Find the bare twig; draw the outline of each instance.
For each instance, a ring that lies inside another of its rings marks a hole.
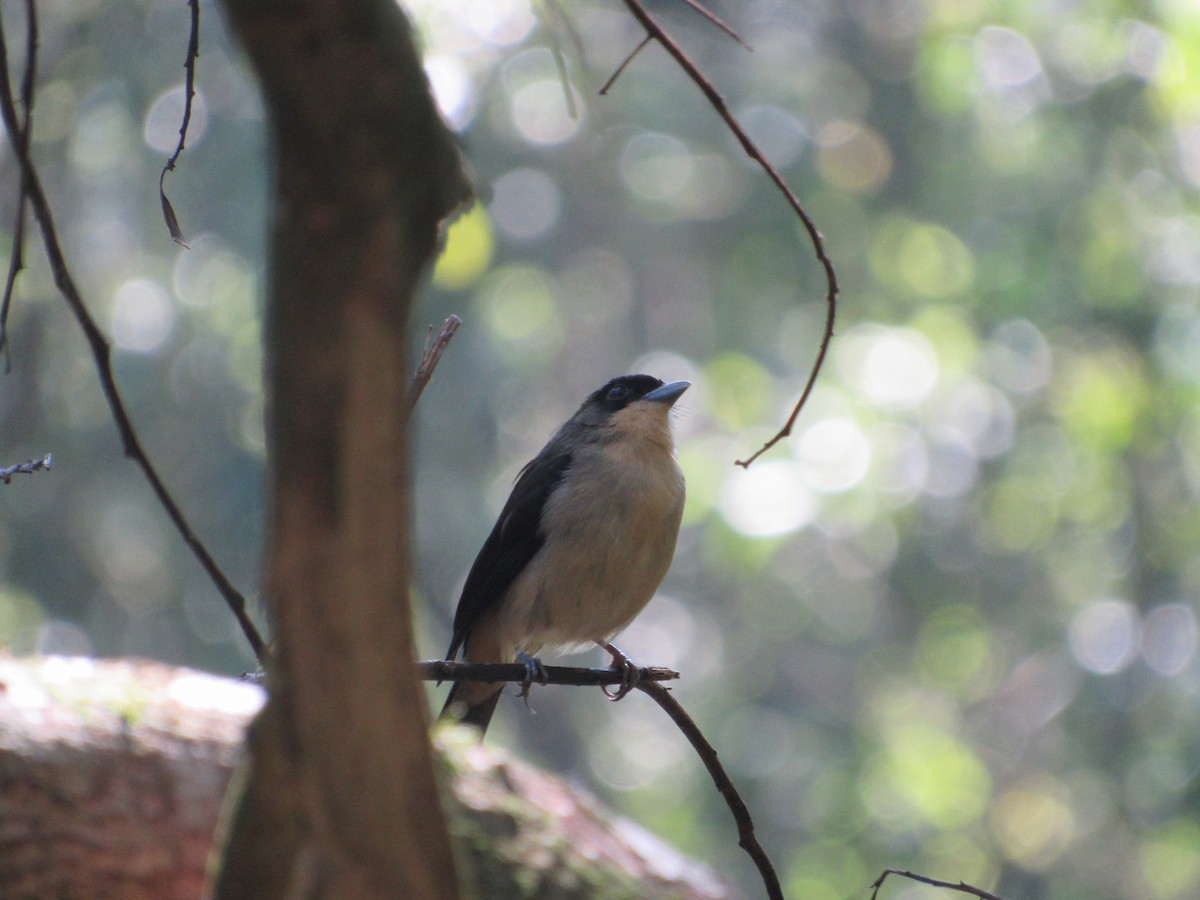
[[[719,760],[717,753],[698,727],[662,682],[678,679],[679,673],[666,668],[647,667],[638,669],[639,676],[636,687],[645,693],[663,709],[692,745],[733,815],[739,833],[739,844],[751,857],[759,871],[770,900],[782,900],[783,895],[779,880],[772,864],[757,839],[752,818],[748,809]],[[423,680],[443,681],[524,682],[529,677],[524,664],[474,664],[435,660],[418,662],[418,669]],[[625,674],[615,667],[597,668],[551,667],[544,667],[547,684],[586,686],[613,686],[625,683]]]
[[[752,48],[734,29],[708,9],[695,0],[681,0],[687,5],[729,36],[744,48],[752,53]]]
[[[410,417],[424,389],[430,380],[434,370],[454,334],[462,323],[461,318],[453,314],[445,320],[439,333],[431,342],[427,341],[419,364],[412,381],[407,398],[406,409],[406,416]]]
[[[752,52],[750,45],[730,26],[720,18],[695,0],[681,0],[687,5],[729,36],[744,48]],[[651,43],[655,38],[654,34],[648,32],[643,39],[620,64],[598,92],[601,96],[605,96],[628,66],[647,44]]]
[[[192,112],[192,105],[194,96],[195,62],[198,55],[199,15],[199,0],[188,0],[190,11],[190,30],[185,62],[185,102],[181,125],[179,129],[179,139],[175,150],[160,173],[159,188],[162,211],[172,240],[184,247],[189,248],[185,242],[174,210],[165,193],[164,182],[167,173],[174,171],[177,162],[185,147],[186,138]]]
[[[935,887],[943,888],[967,894],[985,900],[1004,900],[999,896],[984,890],[974,887],[963,882],[953,883],[942,881],[908,871],[888,868],[884,870],[877,880],[870,885],[872,889],[871,900],[877,900],[880,888],[888,876],[893,874]]]
[[[43,457],[0,469],[0,483],[9,484],[13,475],[20,474],[30,474],[38,471],[51,469],[52,454],[48,453]]]
[[[0,19],[0,112],[27,187],[30,203],[41,232],[44,246],[55,283],[83,332],[93,356],[102,389],[122,440],[125,454],[140,467],[169,518],[217,588],[236,618],[259,661],[265,661],[265,645],[247,611],[245,600],[224,574],[192,529],[141,445],[117,386],[111,365],[111,348],[86,307],[68,268],[57,234],[51,209],[30,154],[19,139],[20,127],[8,72],[7,45],[3,23]]]
[[[639,53],[653,40],[652,36],[648,34],[642,40],[625,58],[610,77],[601,88],[598,93],[602,96],[605,96],[623,72]]]
[[[5,282],[3,298],[0,302],[0,350],[4,355],[5,374],[11,373],[11,359],[9,351],[7,326],[12,298],[18,274],[25,268],[24,249],[25,223],[28,191],[26,181],[22,176],[19,190],[16,215],[13,231],[9,266]],[[21,100],[24,114],[21,123],[19,139],[24,152],[28,153],[32,124],[34,89],[39,42],[38,23],[35,0],[26,0],[26,56],[21,85]]]
[[[510,682],[521,683],[527,679],[528,671],[525,665],[520,663],[504,664],[483,664],[437,660],[428,660],[417,662],[419,674],[423,680],[444,681],[476,681],[488,683]],[[621,685],[625,674],[611,667],[599,668],[544,666],[545,684],[580,686],[604,686]],[[639,678],[649,683],[679,679],[679,673],[666,668],[654,667],[639,668]]]
[[[815,224],[777,170],[769,163],[731,112],[723,97],[683,50],[646,9],[640,0],[621,0],[651,38],[659,43],[700,89],[741,145],[746,154],[763,169],[801,221],[817,259],[823,268],[827,284],[825,328],[810,375],[798,401],[781,430],[746,460],[737,460],[736,465],[747,467],[765,452],[790,434],[799,413],[808,400],[824,362],[834,333],[837,297],[839,290],[835,269],[826,251],[823,240]]]
[[[752,818],[748,809],[720,762],[716,751],[704,736],[700,729],[678,702],[668,688],[659,683],[638,681],[637,688],[652,698],[668,715],[688,740],[700,758],[734,818],[739,836],[739,844],[753,860],[764,883],[768,897],[772,900],[783,900],[782,888],[771,861],[757,839]]]

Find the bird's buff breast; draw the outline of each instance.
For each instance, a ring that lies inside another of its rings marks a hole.
[[[598,467],[604,477],[578,479],[552,499],[545,512],[546,533],[552,535],[511,587],[501,631],[513,636],[510,646],[532,655],[544,647],[561,649],[598,640],[605,641],[627,626],[652,598],[671,564],[684,503],[684,479],[670,453],[655,454],[648,464],[645,455],[633,467],[610,452],[580,463]]]

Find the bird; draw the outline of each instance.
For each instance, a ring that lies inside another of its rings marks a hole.
[[[525,663],[528,675],[524,687],[545,674],[537,655],[544,646],[562,652],[596,643],[609,652],[623,675],[622,687],[612,699],[619,699],[636,681],[637,666],[610,642],[647,606],[672,564],[685,501],[685,480],[676,460],[670,413],[690,381],[666,382],[650,375],[636,374],[614,378],[592,393],[520,472],[509,497],[469,571],[457,605],[447,659],[453,661],[460,650],[468,663]],[[455,681],[439,718],[460,721],[479,729],[481,739],[493,715],[503,684]]]

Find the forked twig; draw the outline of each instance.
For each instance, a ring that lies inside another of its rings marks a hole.
[[[800,412],[811,394],[824,363],[834,333],[837,297],[839,289],[835,268],[826,251],[823,240],[815,224],[780,174],[767,160],[729,109],[723,97],[683,50],[646,9],[640,0],[621,0],[650,37],[658,42],[699,88],[739,142],[746,154],[763,169],[801,221],[817,259],[823,268],[827,284],[826,299],[827,310],[824,331],[811,372],[799,399],[781,430],[746,460],[737,460],[736,464],[745,468],[790,433]]]
[[[730,37],[748,51],[753,49],[737,32],[722,19],[695,0],[681,0],[688,6]],[[641,42],[624,59],[598,92],[602,96],[606,95],[624,71],[645,46],[655,39],[655,34],[648,32]]]
[[[185,101],[177,146],[160,173],[159,185],[160,199],[165,221],[173,241],[188,249],[173,208],[165,193],[164,184],[166,173],[174,171],[176,164],[184,149],[192,112],[192,107],[194,95],[195,63],[198,53],[199,18],[200,14],[198,0],[188,0],[190,11],[190,30],[185,62]]]
[[[974,887],[963,882],[953,883],[941,881],[909,871],[888,868],[884,870],[876,881],[869,885],[872,889],[871,900],[877,900],[880,888],[888,876],[893,874],[935,887],[943,888],[967,894],[985,900],[1004,900],[999,896],[979,888]]]
[[[17,276],[25,268],[24,253],[24,238],[28,189],[23,175],[20,183],[8,270],[5,282],[3,298],[0,302],[0,353],[4,353],[4,374],[11,372],[11,357],[9,352],[7,324]],[[38,23],[35,0],[26,0],[26,56],[21,85],[21,100],[24,113],[18,139],[24,152],[28,153],[32,124],[34,88],[39,41]]]
[[[141,445],[117,386],[111,365],[111,348],[86,307],[68,268],[58,237],[49,203],[30,154],[19,138],[20,127],[8,72],[7,44],[3,21],[0,19],[0,111],[26,185],[30,204],[42,235],[43,243],[56,285],[84,334],[94,359],[100,384],[122,440],[125,454],[140,467],[169,518],[217,588],[236,618],[260,663],[266,659],[265,644],[247,611],[245,600],[224,574],[192,529]]]

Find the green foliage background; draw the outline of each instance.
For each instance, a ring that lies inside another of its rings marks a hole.
[[[824,282],[794,218],[685,77],[654,47],[644,50],[604,99],[596,91],[641,37],[619,3],[579,2],[530,11],[523,0],[422,0],[413,4],[437,94],[475,172],[483,204],[456,223],[416,323],[435,324],[454,311],[466,320],[421,403],[417,463],[418,601],[423,654],[442,653],[458,588],[518,469],[586,393],[609,377],[633,370],[694,381],[677,422],[690,499],[676,563],[660,595],[621,642],[641,662],[680,668],[679,697],[707,731],[745,793],[792,897],[856,898],[885,865],[973,883],[1015,898],[1187,898],[1200,894],[1200,681],[1195,610],[1200,590],[1200,216],[1200,7],[1191,2],[759,1],[715,6],[755,49],[748,54],[681,5],[654,5],[795,189],[823,231],[843,286],[832,358],[793,438],[746,471],[733,467],[780,424],[809,371],[822,325]],[[199,103],[187,152],[166,184],[192,249],[171,244],[157,207],[156,178],[177,137],[187,19],[183,2],[44,2],[34,145],[81,288],[115,343],[117,373],[145,442],[198,529],[236,583],[253,592],[261,556],[263,463],[260,327],[267,173],[261,105],[212,3],[203,3]],[[235,674],[250,666],[249,649],[120,448],[84,345],[35,250],[10,318],[12,373],[0,380],[0,463],[54,451],[57,468],[4,487],[0,520],[0,644],[18,652],[137,654]],[[492,737],[579,780],[756,894],[758,886],[715,791],[668,722],[643,698],[607,705],[598,692],[536,690],[533,715],[507,700]],[[17,171],[5,146],[0,222],[12,223]],[[4,3],[11,43],[21,30],[20,5]],[[932,889],[894,887],[891,896],[934,897]]]

